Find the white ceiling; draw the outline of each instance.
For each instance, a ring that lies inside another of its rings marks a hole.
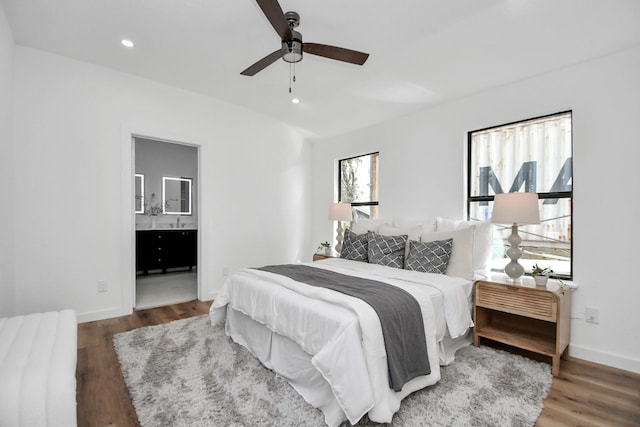
[[[312,138],[330,136],[366,126],[456,98],[621,50],[640,44],[640,0],[408,0],[403,1],[361,0],[280,0],[281,9],[297,11],[301,16],[300,31],[306,41],[340,46],[370,53],[369,60],[361,67],[307,54],[296,67],[297,82],[293,84],[293,95],[302,100],[298,106],[290,103],[288,64],[280,60],[252,77],[241,76],[239,72],[281,46],[278,37],[254,0],[2,0],[16,43],[111,68],[230,102],[277,118],[299,129]],[[129,50],[119,43],[123,37],[135,41],[135,47]]]

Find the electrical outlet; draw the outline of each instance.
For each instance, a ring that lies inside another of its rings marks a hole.
[[[229,274],[229,268],[225,266],[225,267],[222,268],[222,273],[223,277],[227,277]]]
[[[589,323],[599,324],[599,309],[595,307],[585,307],[585,321]]]
[[[97,287],[98,292],[107,292],[108,290],[108,282],[105,280],[99,280],[98,283],[98,289]]]

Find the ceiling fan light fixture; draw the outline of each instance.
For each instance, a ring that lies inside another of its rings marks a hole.
[[[293,36],[291,40],[282,40],[282,56],[283,60],[289,63],[296,63],[302,61],[303,49],[302,36],[299,32],[291,30]]]
[[[283,42],[282,55],[283,60],[289,63],[296,63],[302,61],[302,44],[294,41],[295,42],[288,42],[291,43],[291,47],[289,47],[287,42]]]

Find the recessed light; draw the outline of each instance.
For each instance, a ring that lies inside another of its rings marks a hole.
[[[300,99],[296,98],[292,98],[291,101],[292,103],[296,104],[300,103]]]
[[[121,40],[122,45],[123,45],[130,48],[134,46],[134,43],[131,41],[126,39],[122,39],[124,40]]]

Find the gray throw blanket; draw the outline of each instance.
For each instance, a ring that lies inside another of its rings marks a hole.
[[[367,303],[376,311],[381,323],[387,358],[390,388],[397,392],[401,390],[405,383],[418,376],[427,375],[431,372],[428,358],[423,319],[420,306],[414,297],[403,289],[382,282],[346,275],[323,269],[299,264],[268,266],[257,269],[289,277],[295,281],[314,286],[328,288],[347,295],[359,298]]]

